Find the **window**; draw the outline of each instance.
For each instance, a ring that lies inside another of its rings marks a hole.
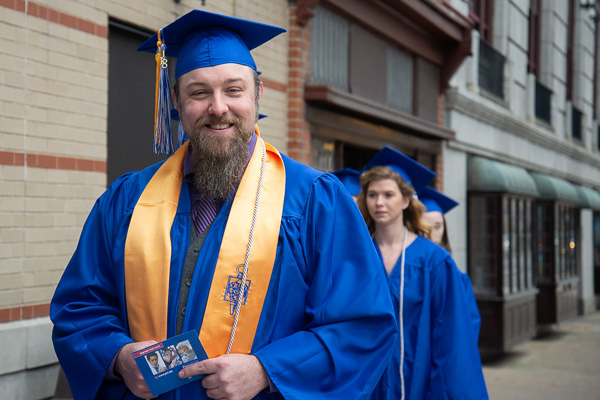
[[[323,8],[319,8],[311,23],[311,40],[312,44],[311,51],[311,82],[325,84],[337,89],[348,92],[349,78],[348,64],[349,58],[349,33],[350,25],[347,21],[333,13]]]
[[[311,137],[311,166],[316,169],[323,171],[332,171],[336,169],[334,161],[335,155],[335,142],[330,140],[323,139],[315,137]]]
[[[583,113],[575,107],[572,107],[571,120],[571,130],[573,139],[580,141],[582,140],[582,127]]]
[[[531,0],[529,18],[529,34],[528,65],[528,72],[538,76],[538,72],[540,63],[540,22],[541,0]]]
[[[535,225],[535,241],[537,250],[535,275],[536,283],[552,283],[577,276],[576,249],[577,240],[576,235],[576,229],[578,225],[576,208],[563,202],[539,202],[534,205],[536,210]]]
[[[557,266],[557,271],[558,279],[566,279],[578,276],[577,270],[576,257],[576,227],[578,226],[576,209],[573,207],[565,204],[557,203],[558,222],[560,233],[559,248],[560,253],[559,262]]]
[[[596,296],[600,296],[600,212],[594,212],[593,217],[593,242],[594,272],[594,292]]]
[[[476,28],[480,34],[480,38],[491,44],[493,40],[493,27],[494,5],[494,0],[470,0],[470,15],[474,20],[476,24]]]
[[[517,195],[479,194],[470,194],[469,199],[469,269],[474,289],[477,294],[503,296],[528,290],[533,287],[532,255],[532,199]]]
[[[598,120],[599,117],[598,112],[598,108],[599,104],[598,99],[599,94],[598,91],[598,84],[599,86],[598,75],[599,59],[600,55],[598,54],[600,50],[599,29],[599,15],[598,4],[594,9],[596,13],[594,20],[594,58],[593,65],[594,71],[597,71],[593,75],[593,119]]]
[[[386,40],[361,26],[351,22],[323,7],[318,7],[311,24],[311,84],[328,86],[356,96],[420,118],[434,123],[438,123],[438,102],[430,99],[437,99],[440,91],[440,83],[441,70],[440,66],[400,47],[396,44]]]
[[[503,99],[504,97],[504,65],[505,61],[504,56],[485,41],[480,41],[479,58],[479,86],[491,93]]]
[[[408,53],[389,46],[387,55],[388,71],[388,75],[387,79],[389,83],[389,87],[387,95],[387,104],[391,107],[407,113],[413,113],[413,90],[414,62],[412,56]]]
[[[494,6],[493,0],[471,0],[471,8],[470,16],[476,21],[476,28],[480,34],[479,59],[479,86],[488,92],[495,95],[500,98],[504,99],[504,66],[505,60],[504,56],[493,47],[493,28]]]
[[[551,101],[552,91],[539,82],[536,77],[535,88],[535,117],[551,125]]]
[[[575,48],[574,32],[575,20],[574,0],[569,0],[567,34],[567,61],[566,92],[567,90],[566,96],[568,101],[573,101],[573,94],[574,78],[573,74],[574,66],[574,56],[573,52]]]
[[[542,0],[531,0],[529,18],[529,37],[528,62],[527,66],[528,72],[536,77],[535,84],[535,114],[536,118],[550,124],[551,122],[551,99],[552,91],[539,81],[540,73],[541,20],[540,16],[541,12],[541,6]]]
[[[535,259],[535,276],[536,284],[539,282],[551,282],[553,277],[552,269],[552,261],[554,257],[554,242],[553,209],[552,204],[536,204],[535,209],[535,246],[536,250]]]

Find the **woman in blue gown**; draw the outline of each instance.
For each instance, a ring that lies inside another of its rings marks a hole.
[[[477,344],[477,337],[469,311],[474,301],[472,292],[464,290],[463,274],[459,271],[449,253],[425,237],[429,234],[429,226],[421,219],[425,208],[415,196],[415,186],[420,190],[433,178],[433,173],[414,161],[387,146],[368,164],[361,176],[361,192],[358,198],[358,204],[369,229],[386,273],[389,287],[394,303],[401,335],[397,340],[393,356],[372,395],[372,399],[488,399]]]

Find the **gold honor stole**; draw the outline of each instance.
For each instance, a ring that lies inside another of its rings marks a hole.
[[[262,163],[262,145],[266,149],[264,174],[250,255],[246,286],[247,297],[241,308],[235,338],[231,352],[249,354],[251,350],[275,260],[285,193],[285,167],[278,151],[260,138],[258,127],[254,127],[259,139],[236,193],[225,230],[209,293],[199,338],[208,356],[212,358],[226,353],[234,320],[232,305],[236,299],[228,289],[232,282],[239,281],[238,266],[244,264],[249,239]],[[175,217],[183,178],[183,163],[188,143],[186,143],[161,166],[145,188],[134,209],[125,243],[125,282],[128,319],[132,338],[136,341],[151,340],[162,341],[166,339],[167,329],[169,278],[171,251],[170,231]]]

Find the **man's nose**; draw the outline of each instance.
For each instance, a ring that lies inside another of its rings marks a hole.
[[[221,116],[227,113],[228,111],[228,106],[225,98],[223,94],[217,93],[213,96],[212,101],[209,110],[209,111],[212,115]]]

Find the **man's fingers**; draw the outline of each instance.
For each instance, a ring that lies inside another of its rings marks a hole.
[[[187,366],[181,370],[178,374],[179,378],[185,378],[197,375],[207,374],[214,373],[214,369],[210,368],[210,364],[206,361],[201,361]]]
[[[124,345],[119,352],[115,361],[114,370],[117,373],[122,377],[126,385],[132,393],[141,398],[150,398],[152,395],[148,388],[146,383],[131,353],[149,346],[157,342],[154,341],[145,341],[143,342],[135,342]]]

